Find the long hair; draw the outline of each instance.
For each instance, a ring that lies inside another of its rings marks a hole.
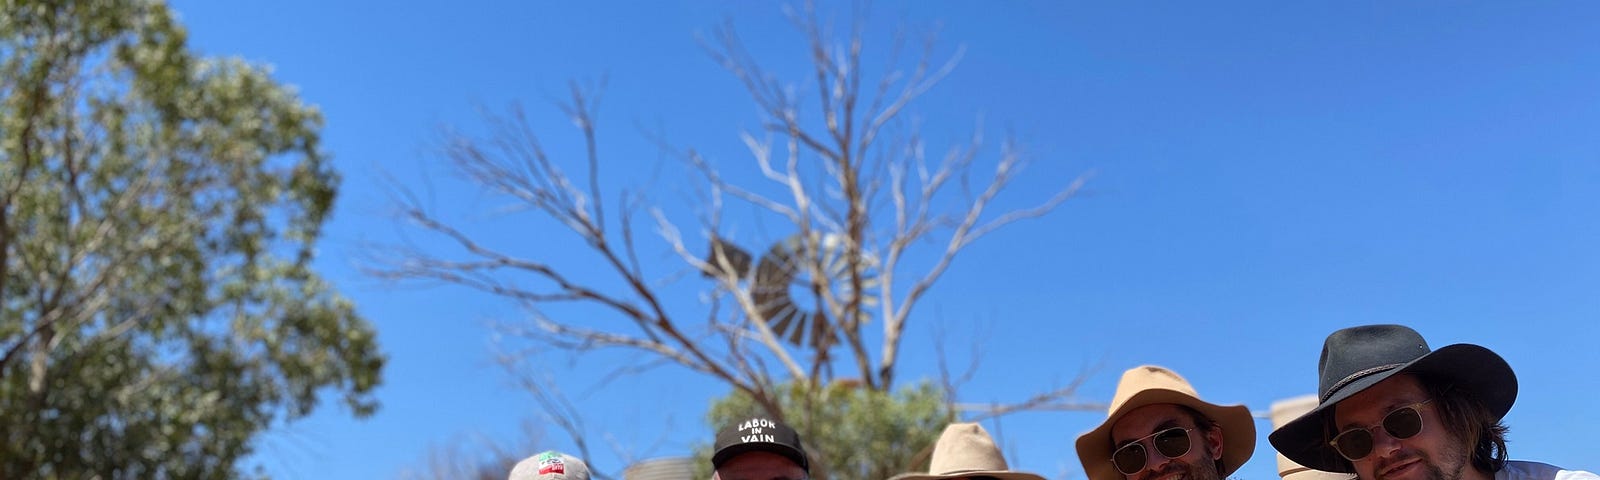
[[[1420,383],[1425,394],[1433,400],[1431,404],[1441,420],[1447,433],[1470,446],[1471,465],[1477,470],[1493,474],[1504,468],[1507,458],[1506,436],[1508,429],[1500,419],[1493,418],[1486,407],[1478,400],[1475,392],[1456,384],[1447,377],[1422,373],[1409,373]],[[1333,415],[1327,415],[1324,424],[1325,438],[1331,438],[1339,433]],[[1330,459],[1340,462],[1353,471],[1353,463],[1331,450],[1324,450]]]
[[[1446,377],[1418,373],[1416,377],[1430,398],[1434,399],[1435,408],[1445,427],[1453,436],[1464,442],[1470,442],[1472,466],[1478,470],[1493,474],[1504,468],[1508,457],[1506,438],[1508,429],[1500,419],[1494,418],[1475,392],[1456,384]]]
[[[1208,432],[1214,429],[1221,429],[1220,425],[1196,409],[1183,405],[1176,405],[1181,409],[1189,414],[1195,424],[1201,433]],[[1217,476],[1220,478],[1225,470],[1225,466],[1221,455],[1214,457],[1214,464]],[[1202,436],[1202,441],[1198,444],[1202,449],[1203,456],[1210,456],[1210,453],[1204,449],[1204,442]],[[1224,448],[1229,439],[1224,431]]]

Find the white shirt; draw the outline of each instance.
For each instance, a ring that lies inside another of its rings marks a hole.
[[[1507,461],[1505,467],[1495,474],[1495,480],[1600,480],[1600,476],[1586,471],[1570,470],[1564,470],[1558,467],[1538,462],[1518,461]]]

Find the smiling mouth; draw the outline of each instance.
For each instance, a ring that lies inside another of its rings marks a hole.
[[[1388,467],[1382,470],[1378,476],[1381,478],[1385,478],[1399,473],[1420,462],[1420,459],[1416,458],[1411,458],[1402,461],[1396,465]]]
[[[1172,468],[1165,468],[1158,472],[1150,472],[1150,474],[1141,478],[1141,480],[1179,480],[1188,478],[1185,471],[1180,468]]]

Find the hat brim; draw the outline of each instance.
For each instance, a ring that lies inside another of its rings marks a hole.
[[[1234,472],[1250,458],[1253,453],[1256,439],[1254,420],[1248,408],[1242,405],[1225,406],[1208,403],[1185,393],[1169,389],[1155,388],[1137,392],[1108,416],[1107,420],[1094,429],[1078,437],[1076,446],[1079,458],[1090,480],[1124,480],[1124,476],[1114,468],[1111,461],[1113,441],[1111,434],[1112,426],[1128,412],[1144,406],[1160,404],[1175,404],[1195,409],[1216,422],[1224,433],[1222,458],[1224,470],[1217,473],[1224,478]]]
[[[790,446],[778,443],[758,442],[749,442],[726,447],[714,453],[712,460],[713,468],[719,467],[724,463],[739,455],[751,452],[766,452],[782,456],[787,458],[803,469],[809,472],[808,462],[804,453]]]
[[[1031,473],[1006,470],[995,471],[991,470],[974,470],[972,471],[961,471],[942,474],[920,473],[907,473],[893,476],[888,480],[937,480],[970,477],[991,477],[1001,480],[1046,480],[1043,476]]]
[[[1465,388],[1484,404],[1494,419],[1503,418],[1515,401],[1517,390],[1517,380],[1509,365],[1503,358],[1486,348],[1471,344],[1454,344],[1440,348],[1396,368],[1359,378],[1333,392],[1314,409],[1299,417],[1286,423],[1269,435],[1270,444],[1287,458],[1309,468],[1331,472],[1354,473],[1353,466],[1336,452],[1327,442],[1334,432],[1326,431],[1338,403],[1400,373],[1422,373],[1449,378],[1456,384]]]

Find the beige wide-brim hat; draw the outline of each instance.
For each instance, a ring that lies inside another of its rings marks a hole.
[[[932,452],[928,473],[907,473],[894,476],[888,480],[929,480],[976,476],[994,477],[1001,480],[1045,480],[1042,476],[1032,473],[1011,471],[997,446],[983,427],[976,423],[953,423],[946,427],[937,441]]]
[[[1146,365],[1127,370],[1119,382],[1105,423],[1079,437],[1076,442],[1078,456],[1090,480],[1123,480],[1124,476],[1114,468],[1111,458],[1113,449],[1112,426],[1125,414],[1143,406],[1161,404],[1176,404],[1194,409],[1217,423],[1223,431],[1222,471],[1218,474],[1225,478],[1248,460],[1253,453],[1256,439],[1254,420],[1248,408],[1242,405],[1222,406],[1202,401],[1190,383],[1176,373],[1164,367]]]

